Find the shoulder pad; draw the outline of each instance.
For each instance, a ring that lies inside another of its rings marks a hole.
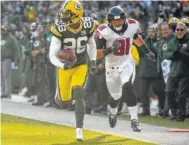
[[[82,21],[84,22],[87,21],[91,21],[94,20],[90,17],[82,17]]]
[[[127,21],[128,25],[132,25],[130,26],[135,29],[136,27],[136,32],[134,33],[138,33],[140,29],[140,24],[137,20],[133,19],[130,19],[130,17]]]
[[[100,26],[99,24],[98,31],[102,31],[107,28],[108,28],[106,24],[101,24]]]
[[[105,37],[109,36],[111,31],[110,30],[107,24],[102,24],[97,28],[97,32],[101,35],[101,37],[107,38]],[[111,35],[112,35],[112,34],[111,33]]]
[[[62,37],[62,35],[59,30],[60,28],[58,30],[58,26],[53,25],[53,26],[50,27],[50,31],[54,36],[58,37]]]
[[[84,28],[87,29],[88,29],[89,34],[93,34],[95,30],[98,26],[99,25],[98,21],[94,20],[90,17],[83,17],[82,19]]]
[[[130,19],[129,17],[128,22],[130,24],[137,24],[137,21],[134,19]]]

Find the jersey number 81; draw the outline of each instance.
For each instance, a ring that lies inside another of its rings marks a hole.
[[[130,38],[124,38],[119,40],[120,44],[120,48],[112,54],[119,56],[125,55],[128,55],[130,50]]]

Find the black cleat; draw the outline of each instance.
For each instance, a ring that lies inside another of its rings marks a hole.
[[[43,102],[37,101],[35,102],[33,102],[32,105],[36,106],[40,106],[44,104]]]
[[[140,116],[150,116],[150,112],[143,112],[138,115]]]
[[[131,122],[131,128],[132,128],[134,132],[139,132],[143,129],[140,128],[138,120],[134,119],[132,119]]]
[[[170,121],[176,120],[176,115],[173,115],[169,117],[168,120],[172,120]]]
[[[117,115],[114,115],[110,114],[109,117],[109,124],[111,128],[114,128],[117,122]]]
[[[1,98],[11,99],[11,96],[9,95],[3,95],[2,93]]]
[[[185,118],[185,116],[177,116],[175,120],[177,121],[184,122]]]

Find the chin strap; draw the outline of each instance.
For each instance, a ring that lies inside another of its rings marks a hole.
[[[117,31],[121,31],[123,27],[122,25],[118,27],[114,27],[113,25],[113,28]]]

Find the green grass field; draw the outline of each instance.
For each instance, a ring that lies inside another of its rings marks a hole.
[[[59,125],[57,125],[45,122],[37,121],[29,119],[22,118],[20,117],[3,114],[1,114],[1,137],[2,145],[81,145],[134,145],[155,145],[151,143],[147,143],[127,138],[105,134],[87,130],[84,130],[84,138],[85,138],[84,142],[77,142],[75,139],[75,129],[70,127]]]

